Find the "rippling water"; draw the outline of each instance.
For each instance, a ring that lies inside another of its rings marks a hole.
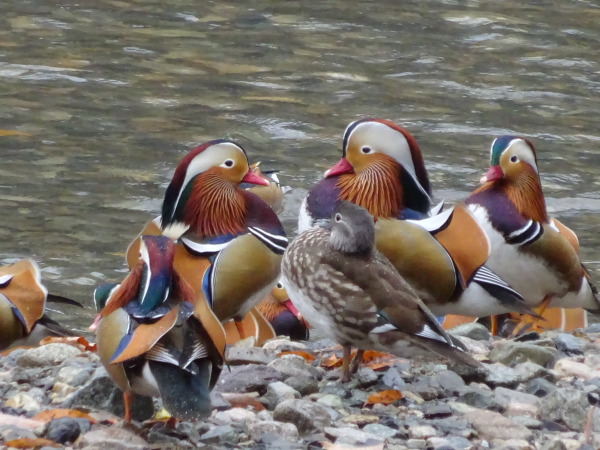
[[[487,166],[488,145],[498,133],[517,133],[531,138],[537,148],[548,205],[553,213],[579,233],[585,261],[600,261],[599,211],[600,207],[600,131],[597,124],[600,111],[600,4],[591,1],[537,2],[495,1],[413,1],[235,2],[127,1],[83,0],[76,2],[6,0],[0,3],[0,170],[0,264],[29,255],[40,262],[46,283],[52,291],[90,302],[94,285],[123,278],[123,250],[148,217],[158,214],[164,191],[176,166],[188,149],[205,140],[227,136],[239,140],[254,161],[261,160],[264,167],[280,169],[283,183],[293,187],[281,219],[293,234],[297,209],[307,189],[339,158],[342,132],[350,121],[367,115],[392,119],[411,131],[422,147],[437,198],[464,199]],[[92,315],[91,309],[72,322],[85,324]],[[600,264],[589,265],[600,283]]]

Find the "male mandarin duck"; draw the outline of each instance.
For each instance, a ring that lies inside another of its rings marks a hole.
[[[547,306],[565,308],[575,308],[580,307],[596,312],[600,309],[600,302],[587,272],[580,261],[578,240],[573,231],[548,215],[539,175],[536,153],[531,142],[523,138],[514,136],[501,136],[494,140],[491,147],[491,167],[481,179],[482,185],[467,198],[466,203],[488,235],[491,243],[491,252],[487,265],[522,294],[527,305],[531,307],[539,306],[542,312]]]
[[[529,312],[520,295],[484,265],[489,252],[489,243],[485,234],[464,205],[457,205],[451,209],[428,218],[431,203],[428,177],[419,147],[409,133],[390,121],[378,119],[362,119],[350,124],[343,135],[343,158],[325,173],[325,178],[310,190],[303,204],[299,222],[299,231],[303,231],[320,219],[326,219],[339,200],[351,201],[367,209],[376,219],[376,246],[390,261],[434,313],[441,315],[452,313],[474,316],[481,316],[510,311]],[[415,218],[422,220],[397,220]]]
[[[327,336],[341,344],[344,350],[342,382],[350,379],[349,356],[352,345],[362,350],[373,349],[408,357],[418,354],[432,352],[466,364],[476,366],[476,362],[463,349],[460,343],[448,336],[430,311],[388,260],[375,249],[375,229],[373,217],[363,208],[350,202],[339,202],[334,209],[330,222],[303,232],[293,241],[285,252],[282,264],[282,275],[285,286],[298,309],[311,325]]]
[[[142,233],[163,234],[179,241],[175,257],[175,266],[191,285],[195,293],[203,295],[216,315],[223,323],[233,319],[241,338],[248,335],[247,324],[259,334],[273,336],[273,331],[261,315],[253,308],[274,286],[279,276],[281,258],[288,242],[284,229],[271,207],[257,195],[240,187],[241,183],[269,186],[269,181],[254,173],[250,169],[245,151],[240,145],[228,140],[215,140],[200,145],[188,153],[178,166],[165,194],[161,218],[148,224]],[[128,250],[128,261],[132,260],[138,244],[133,244]]]
[[[48,293],[48,291],[41,281],[41,273],[39,267],[33,260],[23,259],[12,264],[0,268],[0,351],[12,346],[27,345],[38,345],[43,338],[50,336],[69,336],[73,333],[45,315],[46,301],[54,301],[82,307],[78,302]]]
[[[225,333],[220,322],[214,315],[203,298],[197,295],[174,265],[176,245],[169,237],[144,235],[140,239],[138,262],[120,284],[105,286],[95,291],[95,301],[101,309],[94,324],[96,330],[98,354],[108,373],[124,393],[125,419],[129,422],[131,418],[129,405],[132,391],[142,395],[162,398],[164,406],[171,415],[182,420],[196,419],[208,416],[211,411],[209,393],[216,382],[222,367],[225,344]]]
[[[281,336],[288,336],[293,340],[309,340],[309,326],[293,304],[290,299],[282,283],[278,282],[277,284],[267,296],[258,303],[257,308],[270,323],[274,330],[276,335]]]

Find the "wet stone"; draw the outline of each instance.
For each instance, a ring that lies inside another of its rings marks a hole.
[[[361,388],[366,388],[375,385],[378,381],[378,377],[377,373],[373,370],[369,368],[360,368],[355,376],[358,384]]]
[[[452,409],[446,404],[426,404],[423,408],[424,417],[429,419],[436,418],[440,418],[450,416],[452,413]]]
[[[467,337],[474,340],[478,340],[489,341],[491,335],[488,329],[483,325],[479,323],[469,323],[457,326],[449,330],[449,333],[455,336],[462,336]]]
[[[557,389],[555,385],[549,381],[543,378],[536,378],[529,381],[525,387],[525,392],[534,395],[538,397],[543,397],[556,390]]]
[[[269,363],[267,367],[274,369],[281,373],[286,377],[295,376],[300,376],[318,379],[322,377],[323,369],[314,367],[306,364],[304,359],[299,356],[291,354],[280,357]]]
[[[583,354],[586,346],[586,342],[585,341],[570,334],[566,333],[559,333],[555,339],[555,344],[557,349],[568,356],[575,355],[579,355]]]
[[[4,441],[9,441],[22,438],[27,438],[34,439],[38,437],[33,430],[22,428],[12,425],[0,425],[0,439]]]
[[[551,349],[528,343],[523,343],[511,341],[506,341],[491,351],[488,356],[492,362],[498,362],[509,366],[513,366],[519,363],[527,361],[531,361],[542,366],[546,366],[554,361],[556,351]]]
[[[465,382],[459,375],[452,371],[448,370],[443,370],[445,371],[440,372],[435,375],[435,379],[438,385],[445,391],[446,395],[455,395],[465,387]]]
[[[326,436],[334,439],[336,444],[345,444],[355,446],[362,446],[370,444],[372,445],[382,441],[370,433],[353,428],[345,427],[338,428],[328,427],[324,429]]]
[[[513,367],[518,377],[519,383],[527,382],[535,378],[542,378],[546,379],[550,381],[554,381],[555,377],[553,373],[548,369],[530,361],[525,361],[527,362],[520,363]]]
[[[291,387],[286,384],[282,382],[276,381],[277,382],[270,383],[267,387],[267,391],[263,397],[270,409],[274,409],[277,404],[284,400],[289,399],[293,399],[300,398],[300,393]]]
[[[532,436],[532,432],[527,428],[514,422],[498,413],[492,411],[478,410],[465,414],[465,419],[467,419],[478,432],[482,438],[490,440],[493,439],[528,439]]]
[[[274,420],[292,423],[296,425],[300,433],[304,433],[312,431],[317,431],[329,426],[331,422],[330,415],[326,407],[306,400],[285,400],[276,406],[273,416]]]
[[[391,389],[396,389],[400,391],[405,390],[407,385],[397,368],[391,366],[383,375],[381,381],[383,384]]]
[[[224,370],[218,381],[215,390],[222,392],[240,393],[253,392],[258,392],[261,396],[265,393],[269,384],[275,381],[282,381],[287,377],[283,373],[268,366],[260,365],[250,365],[248,366],[232,367],[230,371]]]
[[[540,429],[543,427],[543,423],[539,420],[529,416],[514,416],[510,418],[513,422],[524,426],[530,429]]]
[[[220,426],[217,426],[208,431],[200,436],[199,440],[204,443],[211,444],[236,444],[240,435],[239,430],[234,429],[231,425],[224,425]]]
[[[264,421],[262,422],[254,422],[246,425],[246,431],[250,438],[256,441],[263,439],[264,436],[268,434],[273,434],[285,441],[296,442],[299,438],[298,430],[294,424],[290,423],[284,423],[272,421]]]
[[[571,430],[582,430],[585,422],[589,405],[586,394],[576,389],[571,389],[559,388],[542,399],[540,406],[540,410],[544,412],[543,418],[547,420],[551,420],[563,423]]]
[[[486,390],[479,388],[468,388],[470,389],[461,393],[458,398],[460,402],[461,402],[476,408],[485,409],[496,411],[501,411],[503,408],[494,397],[492,393]]]
[[[368,433],[380,439],[385,440],[395,436],[398,432],[398,430],[378,423],[374,423],[366,425],[362,429],[363,431]]]
[[[274,354],[260,347],[252,347],[248,348],[236,346],[231,346],[227,351],[226,359],[229,365],[256,364],[268,364],[276,358]]]
[[[19,356],[16,362],[20,367],[49,367],[56,366],[69,359],[73,358],[82,352],[75,347],[65,344],[59,344],[55,343],[33,348],[26,351]]]
[[[301,376],[293,376],[285,379],[285,384],[297,391],[303,396],[306,396],[319,391],[319,387],[318,382],[314,378]]]
[[[527,393],[509,389],[501,387],[498,387],[494,392],[494,396],[500,405],[505,408],[512,402],[527,404],[536,406],[536,407],[540,404],[540,400],[537,396]]]
[[[46,438],[62,444],[73,443],[76,441],[80,434],[89,431],[91,424],[88,419],[78,419],[65,417],[63,418],[53,419],[48,423],[45,436]]]

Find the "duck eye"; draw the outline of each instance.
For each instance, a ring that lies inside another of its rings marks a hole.
[[[342,217],[341,214],[337,213],[336,213],[334,218],[335,222],[339,222],[338,223],[342,221]]]
[[[368,154],[372,152],[372,150],[371,148],[367,146],[363,146],[361,149],[361,152],[364,154]]]
[[[283,289],[283,287],[282,283],[278,282],[276,286],[278,289]]]
[[[234,163],[234,161],[230,159],[229,159],[225,161],[224,164],[227,167],[232,167]]]
[[[516,155],[512,155],[514,156],[511,156],[510,161],[514,163],[518,162],[518,157]]]

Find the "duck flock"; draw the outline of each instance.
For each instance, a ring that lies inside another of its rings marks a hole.
[[[585,326],[585,311],[598,312],[600,300],[579,255],[579,245],[575,233],[547,213],[534,146],[529,140],[516,136],[499,136],[491,144],[489,168],[481,179],[481,185],[463,201],[452,206],[432,204],[432,193],[422,153],[410,133],[389,120],[366,118],[351,123],[343,133],[342,158],[310,189],[299,211],[297,238],[289,240],[276,213],[282,206],[282,191],[275,174],[263,173],[237,142],[216,139],[194,148],[181,160],[165,193],[161,215],[148,223],[125,251],[129,274],[119,283],[99,286],[93,294],[98,313],[90,329],[95,330],[98,355],[115,384],[124,392],[126,421],[132,416],[129,406],[132,393],[161,398],[165,409],[176,419],[195,420],[211,415],[210,393],[226,363],[226,345],[251,337],[258,346],[281,333],[300,340],[308,339],[309,327],[340,344],[343,350],[342,382],[349,381],[360,366],[364,351],[377,350],[408,358],[417,354],[442,356],[468,366],[479,366],[461,341],[445,332],[450,323],[488,317],[493,334],[509,324],[512,335],[541,327],[564,327],[571,311],[582,315],[576,325]],[[44,335],[61,335],[69,332],[44,314],[47,301],[73,302],[50,294],[42,284],[39,267],[27,259],[0,268],[0,349],[37,343]],[[351,349],[359,350],[351,361]]]

